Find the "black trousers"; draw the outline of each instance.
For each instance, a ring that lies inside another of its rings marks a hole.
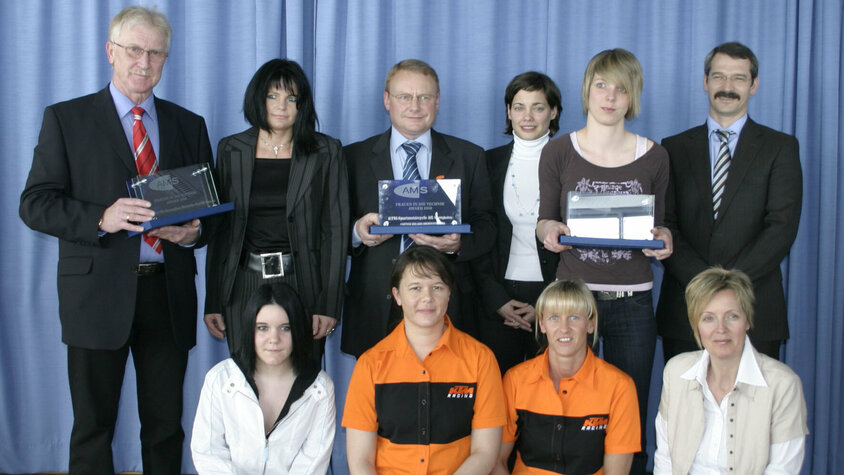
[[[528,331],[507,326],[503,318],[496,312],[491,315],[485,315],[480,320],[480,341],[488,346],[494,353],[502,375],[510,368],[537,355],[538,346],[533,331]],[[545,287],[545,282],[530,282],[505,280],[504,285],[510,298],[521,302],[525,302],[535,307],[537,298]]]
[[[135,316],[128,341],[124,346],[116,350],[96,350],[68,346],[68,373],[74,418],[70,442],[69,474],[115,474],[111,448],[127,357],[131,349],[136,373],[138,409],[140,419],[143,471],[148,474],[180,474],[184,433],[181,425],[183,384],[189,352],[176,346],[167,300],[166,282],[163,274],[139,277]]]

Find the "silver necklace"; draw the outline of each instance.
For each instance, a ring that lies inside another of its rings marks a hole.
[[[263,138],[259,135],[259,138],[267,147],[272,148],[276,158],[278,157],[278,154],[281,149],[288,145],[289,144],[284,144],[274,145],[268,141]]]
[[[511,185],[514,192],[519,210],[519,216],[536,216],[539,205],[539,198],[537,197],[535,202],[531,208],[527,208],[527,207],[523,205],[522,200],[515,182],[516,176],[515,174],[511,172]],[[508,165],[508,168],[512,169],[513,165],[513,161],[511,160]]]

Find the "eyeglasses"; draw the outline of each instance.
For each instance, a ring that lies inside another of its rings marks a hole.
[[[728,80],[737,86],[743,86],[749,82],[749,77],[745,75],[741,74],[736,74],[731,76],[727,76],[723,74],[719,73],[711,73],[709,76],[709,82],[716,84],[725,84]]]
[[[115,45],[124,49],[129,56],[135,59],[139,59],[146,53],[148,53],[150,61],[155,62],[163,62],[168,56],[167,52],[151,49],[148,50],[134,45],[126,46],[119,44],[114,41],[110,41]]]
[[[434,94],[423,94],[415,95],[407,94],[393,94],[389,92],[387,93],[396,100],[403,105],[410,105],[413,101],[415,97],[419,105],[428,105],[434,102],[437,96]]]

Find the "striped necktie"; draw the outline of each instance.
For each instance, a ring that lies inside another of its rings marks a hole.
[[[416,159],[417,154],[421,147],[421,143],[413,141],[409,141],[402,144],[402,147],[406,153],[407,157],[403,168],[402,179],[405,180],[421,180]],[[405,233],[402,237],[402,252],[415,244],[413,240]]]
[[[140,176],[145,176],[158,171],[155,155],[145,128],[143,124],[142,119],[145,110],[141,107],[136,107],[130,109],[134,119],[133,128],[133,153],[137,169]],[[150,236],[145,233],[142,239],[159,255],[162,251],[161,243],[158,238]]]
[[[718,216],[718,212],[721,202],[731,160],[730,150],[728,145],[729,137],[734,132],[718,129],[715,132],[720,140],[720,145],[713,173],[712,184],[713,208],[713,220],[717,220]]]

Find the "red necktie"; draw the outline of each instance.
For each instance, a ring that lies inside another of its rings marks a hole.
[[[145,128],[142,121],[142,117],[145,111],[142,107],[135,107],[131,110],[134,119],[133,128],[133,152],[138,173],[142,176],[157,172],[157,165],[155,155]],[[144,241],[157,253],[161,253],[162,249],[160,240],[145,233],[143,236]]]

